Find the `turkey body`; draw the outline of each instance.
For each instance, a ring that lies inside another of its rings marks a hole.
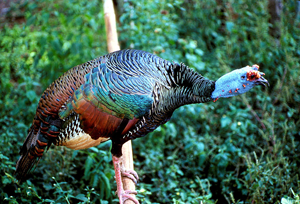
[[[33,122],[23,146],[20,152],[21,156],[17,164],[16,173],[19,180],[25,179],[27,173],[43,154],[45,150],[52,144],[65,146],[74,149],[83,149],[95,146],[107,140],[112,140],[112,154],[118,157],[122,156],[121,147],[126,141],[141,137],[152,131],[162,124],[166,123],[171,117],[174,110],[179,107],[186,104],[207,102],[212,100],[211,95],[215,88],[215,82],[205,78],[183,64],[172,63],[147,52],[136,50],[121,50],[95,59],[73,68],[68,71],[51,84],[42,95]]]

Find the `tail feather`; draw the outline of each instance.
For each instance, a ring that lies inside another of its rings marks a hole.
[[[31,128],[25,141],[20,151],[20,155],[21,155],[18,161],[17,161],[15,174],[18,181],[21,182],[25,181],[27,173],[36,165],[40,158],[36,153],[35,148],[36,150],[37,143],[37,139],[40,132],[39,130],[35,135],[33,129],[34,128]]]

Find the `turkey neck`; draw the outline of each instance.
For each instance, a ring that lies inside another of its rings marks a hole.
[[[152,111],[168,113],[172,113],[176,109],[184,105],[196,103],[204,103],[212,100],[211,95],[215,88],[215,81],[210,80],[205,78],[182,63],[180,64],[174,63],[168,71],[169,78],[172,82],[171,87],[167,87],[162,85],[156,84],[154,91],[154,102],[152,107]]]

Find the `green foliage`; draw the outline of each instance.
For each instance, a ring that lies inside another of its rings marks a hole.
[[[184,63],[194,68],[208,78],[216,79],[226,72],[246,65],[259,64],[261,71],[265,72],[271,86],[267,89],[257,87],[245,95],[236,98],[222,99],[215,103],[189,105],[176,110],[171,120],[146,137],[133,141],[135,167],[141,178],[137,187],[139,200],[145,203],[225,203],[299,203],[300,189],[299,175],[300,157],[300,112],[299,108],[300,98],[300,47],[300,15],[296,13],[297,8],[293,1],[284,1],[280,28],[281,34],[280,38],[274,38],[269,31],[271,26],[266,0],[255,2],[249,0],[225,1],[221,5],[214,1],[185,1],[181,0],[161,1],[143,1],[126,1],[122,6],[118,27],[122,48],[134,48],[152,52],[166,59]],[[39,97],[49,84],[69,68],[106,53],[106,39],[102,4],[97,1],[71,1],[44,0],[40,1],[27,1],[11,6],[5,22],[0,23],[0,79],[0,177],[0,201],[7,203],[116,203],[114,175],[110,151],[110,141],[88,150],[75,151],[62,147],[51,147],[41,160],[28,181],[21,184],[16,183],[13,174],[19,151],[34,116]]]

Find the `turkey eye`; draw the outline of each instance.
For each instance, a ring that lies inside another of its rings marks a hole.
[[[254,79],[255,75],[253,75],[255,74],[251,75],[251,79]]]
[[[245,76],[241,76],[241,79],[245,79]]]

